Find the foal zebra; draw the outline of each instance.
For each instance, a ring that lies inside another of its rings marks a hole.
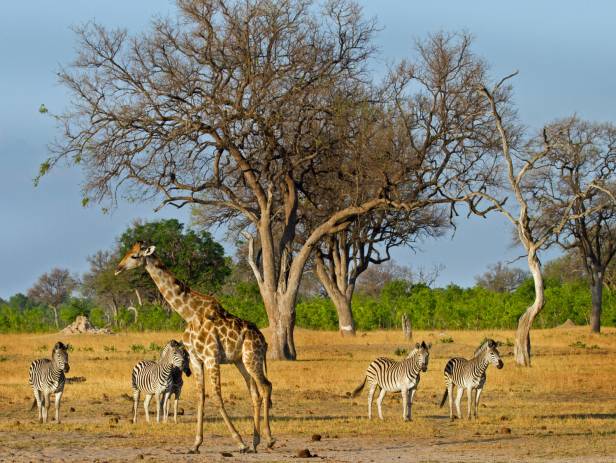
[[[65,383],[65,373],[68,373],[70,368],[68,357],[69,344],[66,345],[61,342],[57,342],[52,351],[52,359],[38,359],[33,361],[29,368],[29,384],[33,387],[34,399],[31,410],[37,405],[39,422],[46,423],[48,416],[48,411],[50,404],[50,395],[55,393],[55,419],[57,423],[60,423],[59,409]]]
[[[465,388],[467,392],[468,402],[468,409],[467,418],[470,419],[472,406],[473,396],[476,395],[474,411],[475,419],[478,415],[478,405],[480,396],[486,380],[486,370],[490,363],[501,369],[504,365],[497,348],[496,341],[489,340],[477,349],[473,358],[469,360],[462,358],[453,358],[448,361],[444,370],[446,389],[440,405],[441,408],[444,404],[448,396],[449,398],[450,420],[454,421],[453,406],[453,385],[457,386],[456,408],[458,418],[462,417],[460,406],[462,398]]]
[[[373,396],[377,386],[381,388],[377,401],[379,419],[383,420],[382,407],[382,402],[387,392],[401,392],[403,400],[403,419],[407,421],[411,420],[412,404],[413,398],[420,380],[420,371],[427,372],[431,345],[422,341],[421,345],[417,343],[414,349],[408,354],[407,358],[399,362],[383,357],[375,359],[368,367],[363,382],[352,392],[352,397],[356,397],[364,387],[367,380],[369,384],[368,401],[368,418],[372,419],[372,406]]]
[[[177,367],[173,367],[171,373],[171,384],[166,392],[169,392],[165,397],[163,406],[164,412],[164,421],[168,422],[169,406],[169,399],[172,394],[174,397],[174,422],[177,423],[177,417],[178,401],[179,401],[183,385],[182,373],[186,374],[187,377],[191,376],[191,371],[189,365],[189,355],[186,349],[181,349],[186,359],[186,368],[182,369]],[[170,351],[171,347],[171,343],[169,343],[162,349],[160,358],[166,358]]]
[[[168,399],[173,383],[173,372],[174,368],[180,369],[188,374],[189,370],[188,363],[188,358],[183,344],[173,340],[167,344],[163,350],[164,354],[157,362],[153,361],[142,361],[135,365],[132,372],[133,406],[133,423],[136,423],[138,403],[141,391],[145,393],[144,405],[146,420],[149,423],[149,406],[152,396],[156,395],[157,413],[157,422],[160,422],[160,417],[163,407]]]

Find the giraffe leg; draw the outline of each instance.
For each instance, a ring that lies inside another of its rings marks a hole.
[[[386,392],[382,387],[378,397],[377,398],[377,402],[378,414],[380,419],[383,420],[382,407],[382,403],[385,396]]]
[[[253,406],[253,451],[256,452],[257,447],[260,442],[260,417],[262,398],[259,392],[255,381],[251,376],[242,362],[236,362],[235,364],[238,369],[244,378],[248,389],[251,395]]]
[[[206,366],[209,383],[216,401],[219,411],[233,438],[239,446],[239,451],[244,454],[248,449],[237,430],[231,421],[226,411],[222,397],[220,381],[220,364],[214,363],[210,366]]]
[[[479,388],[476,390],[475,405],[475,419],[479,418],[478,417],[478,407],[479,401],[482,391],[483,388]]]
[[[203,413],[205,396],[203,363],[199,360],[195,359],[192,355],[190,357],[192,370],[195,375],[198,392],[197,419],[197,428],[195,440],[193,447],[188,452],[192,454],[199,453],[199,448],[203,441]]]
[[[34,395],[37,405],[38,415],[38,419],[39,423],[43,423],[42,412],[43,400],[42,391],[41,391],[37,389],[33,389],[34,393]]]
[[[458,418],[462,419],[461,408],[461,401],[464,391],[463,387],[458,387],[456,399],[456,409]]]
[[[372,419],[372,412],[373,398],[377,385],[376,383],[370,385],[370,388],[368,392],[368,419]]]
[[[147,422],[150,423],[149,410],[149,405],[152,398],[152,394],[146,394],[145,396],[144,403],[144,407],[146,419]]]
[[[60,417],[59,413],[60,409],[60,403],[63,392],[59,392],[55,393],[55,415],[56,423],[60,424]]]
[[[134,388],[133,393],[133,424],[135,424],[137,419],[137,412],[139,399],[140,395],[140,391]]]
[[[266,376],[266,362],[267,346],[264,342],[259,334],[257,338],[253,340],[252,349],[245,347],[242,357],[242,362],[253,380],[257,391],[263,405],[263,409],[264,432],[267,448],[272,448],[277,440],[272,435],[270,424],[270,411],[272,404],[271,396],[272,392],[272,384]],[[259,421],[259,416],[255,414],[255,420]]]

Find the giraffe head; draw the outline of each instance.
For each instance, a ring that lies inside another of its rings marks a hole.
[[[123,271],[133,269],[145,265],[146,257],[153,254],[155,250],[155,246],[148,246],[141,242],[136,242],[123,257],[116,267],[115,275],[117,275]]]

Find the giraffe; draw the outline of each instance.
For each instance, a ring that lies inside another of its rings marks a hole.
[[[268,449],[272,447],[276,440],[272,438],[269,421],[269,412],[271,405],[271,383],[266,376],[266,360],[267,344],[263,335],[255,325],[225,311],[215,298],[190,289],[187,285],[176,279],[155,254],[155,246],[148,246],[141,242],[136,242],[117,265],[115,275],[123,271],[143,266],[148,273],[167,302],[187,323],[183,337],[183,341],[190,355],[191,365],[196,378],[199,396],[197,414],[197,430],[195,442],[189,453],[199,453],[199,448],[203,441],[203,410],[205,394],[205,375],[207,377],[220,413],[232,436],[239,446],[240,452],[255,451],[260,441],[260,415],[262,401],[264,405],[264,431]],[[253,444],[251,450],[244,442],[226,412],[221,394],[220,373],[220,364],[233,363],[238,369],[246,382],[252,399],[253,409]]]

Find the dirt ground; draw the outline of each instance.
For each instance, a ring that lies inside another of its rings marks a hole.
[[[402,422],[400,395],[387,394],[384,404],[385,421],[366,419],[366,392],[354,399],[347,396],[360,381],[367,365],[376,355],[397,358],[396,349],[409,347],[398,332],[365,332],[352,339],[341,338],[337,333],[297,331],[298,362],[268,362],[269,376],[274,385],[272,427],[277,443],[271,451],[261,446],[258,454],[240,454],[211,402],[207,401],[204,440],[199,456],[186,454],[194,438],[196,388],[192,378],[186,379],[182,398],[180,423],[146,424],[141,404],[137,425],[131,424],[130,372],[136,361],[157,356],[155,348],[180,333],[130,333],[111,335],[0,335],[0,461],[246,461],[421,462],[616,462],[616,329],[607,329],[600,335],[589,335],[587,327],[535,331],[533,335],[533,367],[517,368],[511,358],[512,331],[438,331],[414,333],[414,339],[434,343],[428,372],[423,373],[413,408],[413,422]],[[485,335],[502,341],[503,371],[490,367],[477,421],[449,421],[447,407],[438,408],[444,389],[442,371],[448,357],[469,356]],[[73,344],[70,377],[83,377],[86,381],[67,384],[61,410],[62,423],[38,424],[35,411],[28,411],[33,397],[27,382],[28,365],[33,359],[46,356],[57,339]],[[247,443],[251,441],[250,401],[239,373],[232,366],[223,366],[223,388],[226,407]],[[313,458],[299,458],[299,452],[307,448]]]

